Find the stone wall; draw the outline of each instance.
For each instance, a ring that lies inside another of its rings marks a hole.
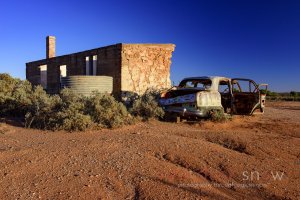
[[[128,91],[140,94],[144,93],[148,88],[155,88],[157,89],[168,88],[171,86],[170,73],[170,69],[172,53],[175,49],[175,45],[171,44],[122,44],[122,54],[121,77],[121,89],[123,93]]]

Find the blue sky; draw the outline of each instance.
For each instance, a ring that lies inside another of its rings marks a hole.
[[[0,4],[0,73],[6,72],[16,77],[25,78],[25,62],[32,61],[45,58],[45,36],[50,35],[55,35],[57,39],[57,55],[61,55],[117,43],[174,43],[176,47],[172,60],[171,71],[171,79],[177,84],[179,80],[187,76],[218,75],[222,76],[251,78],[258,82],[270,83],[270,90],[281,91],[300,90],[300,1],[254,0],[219,0],[195,1],[183,0],[179,1],[171,0],[149,0],[145,1],[129,0],[84,1],[80,0],[73,1],[13,0],[6,1],[2,0]]]

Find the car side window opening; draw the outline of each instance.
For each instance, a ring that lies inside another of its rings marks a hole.
[[[234,82],[232,86],[233,90],[232,88],[233,92],[234,93],[241,92],[240,86],[239,86],[238,82]]]
[[[230,81],[220,81],[219,84],[219,89],[217,90],[221,93],[225,93],[223,94],[227,93],[230,93],[229,82]]]
[[[238,92],[247,93],[252,93],[256,91],[256,87],[254,83],[250,81],[246,80],[235,80],[232,85],[233,91],[234,93]]]
[[[256,92],[256,88],[257,88],[254,84],[253,82],[249,82],[249,86],[250,92]]]

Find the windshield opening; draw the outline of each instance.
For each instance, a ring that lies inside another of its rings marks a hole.
[[[209,90],[211,86],[212,82],[210,79],[193,79],[189,80],[183,80],[179,85],[180,88],[192,88],[205,90]]]

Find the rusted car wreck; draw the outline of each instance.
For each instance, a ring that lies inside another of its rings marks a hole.
[[[208,77],[192,77],[183,79],[178,86],[172,88],[166,91],[161,94],[160,103],[166,113],[185,118],[193,117],[194,118],[200,118],[209,117],[212,112],[219,111],[232,114],[252,115],[257,110],[261,113],[263,113],[265,107],[266,95],[261,92],[262,87],[267,91],[267,84],[256,84],[252,79],[217,77]]]

